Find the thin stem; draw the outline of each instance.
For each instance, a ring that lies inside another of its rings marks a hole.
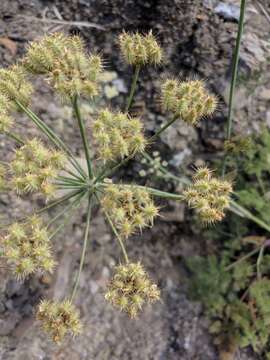
[[[34,113],[29,109],[19,102],[20,101],[15,100],[16,103],[22,111],[26,113],[28,116],[43,133],[53,142],[55,146],[62,150],[69,156],[68,158],[71,163],[81,175],[86,179],[86,175],[83,169],[72,153],[70,149],[68,147],[55,133],[51,128],[47,125]]]
[[[238,29],[236,44],[233,60],[233,66],[231,84],[230,88],[229,103],[229,109],[226,127],[226,139],[230,141],[232,130],[232,126],[233,104],[236,85],[238,72],[238,69],[240,53],[241,42],[243,33],[245,16],[246,4],[246,0],[241,0],[241,5],[239,22]],[[224,176],[226,169],[227,156],[225,156],[223,166],[222,175]]]
[[[235,202],[235,201],[231,199],[230,202],[230,210],[239,216],[245,217],[246,218],[254,222],[262,228],[270,232],[270,226],[265,223],[265,222],[254,215],[249,211],[240,205]]]
[[[7,131],[3,133],[5,134],[5,135],[14,140],[21,145],[24,145],[24,141],[22,140],[16,135],[10,132]]]
[[[261,247],[257,261],[256,265],[257,269],[257,278],[260,279],[261,279],[262,275],[260,270],[261,262],[262,262],[265,248],[265,244],[262,246]]]
[[[240,258],[225,268],[225,271],[229,271],[230,270],[240,263],[247,259],[251,257],[260,251],[261,247],[259,247],[257,248]]]
[[[112,220],[106,210],[104,208],[102,209],[111,227],[113,232],[117,239],[121,249],[124,256],[125,262],[128,263],[129,261],[127,252],[125,246],[121,237],[119,233],[113,223]],[[99,204],[101,205],[101,203],[98,195],[95,192],[95,196]]]
[[[40,214],[61,204],[75,196],[81,191],[79,190],[74,190],[76,191],[70,192],[66,195],[58,199],[46,206],[36,211],[33,212],[36,214]],[[26,216],[16,220],[17,221],[22,221],[26,219],[31,215],[27,215],[29,216]],[[0,225],[0,228],[3,228],[8,226],[12,223],[8,223],[6,224]]]
[[[84,181],[85,179],[85,177],[83,177],[75,173],[68,169],[63,169],[63,171],[69,174],[75,178],[80,181]]]
[[[79,180],[75,178],[68,177],[62,176],[58,176],[56,180],[60,180],[64,182],[70,183],[71,184],[75,184],[86,185],[87,183],[83,180]]]
[[[139,75],[140,71],[140,65],[138,65],[135,67],[135,71],[133,75],[132,82],[132,83],[129,96],[127,100],[126,109],[125,107],[125,112],[128,113],[130,108],[131,107],[134,96]]]
[[[77,118],[81,136],[83,143],[85,153],[87,164],[88,170],[88,174],[90,178],[93,178],[93,173],[91,161],[89,145],[87,140],[86,135],[85,125],[82,119],[80,110],[78,102],[78,98],[77,94],[74,98],[73,102],[73,106],[76,117]]]
[[[47,223],[47,228],[48,228],[59,218],[64,214],[69,212],[69,210],[73,208],[76,203],[77,203],[79,198],[81,198],[83,191],[82,191],[78,193],[73,201],[61,211]]]
[[[134,154],[132,154],[127,157],[111,168],[107,169],[105,167],[97,177],[94,182],[94,184],[111,175],[119,168],[124,165],[130,160],[134,157]]]
[[[88,200],[88,204],[87,215],[85,232],[84,237],[84,241],[82,251],[79,268],[76,278],[71,297],[71,302],[73,301],[76,294],[79,283],[80,278],[84,263],[86,251],[89,240],[89,234],[90,224],[91,214],[92,204],[91,202],[92,194],[90,194]]]
[[[70,220],[70,216],[69,215],[71,211],[72,211],[74,207],[77,208],[80,204],[83,198],[87,193],[88,192],[82,192],[81,196],[80,196],[74,201],[73,205],[69,210],[65,217],[65,219],[55,230],[50,236],[50,239],[52,239]],[[48,228],[48,225],[47,226]]]
[[[154,140],[163,132],[176,121],[179,117],[179,115],[177,114],[175,115],[174,116],[174,117],[165,124],[151,137],[149,141],[152,142]]]
[[[173,174],[169,171],[163,166],[161,164],[158,166],[158,170],[161,171],[164,176],[163,178],[170,178],[178,182],[184,183],[185,184],[189,184],[189,181],[182,177],[181,179],[180,177]],[[154,159],[148,154],[145,152],[143,152],[142,155],[150,164],[154,163]]]

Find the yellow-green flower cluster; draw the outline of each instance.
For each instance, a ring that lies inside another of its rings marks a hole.
[[[55,188],[51,181],[56,178],[58,171],[64,167],[65,161],[65,155],[59,151],[47,149],[38,139],[34,138],[15,151],[15,158],[10,164],[12,175],[12,181],[18,193],[36,192],[40,192],[48,198],[52,197],[55,192]]]
[[[125,265],[120,265],[115,268],[115,273],[108,287],[107,293],[105,295],[105,299],[109,301],[114,306],[127,313],[132,318],[136,318],[145,303],[152,303],[160,299],[160,291],[157,286],[158,285],[152,283],[148,275],[140,263],[129,263]]]
[[[41,41],[31,43],[29,47],[25,58],[23,62],[26,69],[35,74],[44,74],[48,75],[48,79],[58,93],[65,99],[78,95],[89,97],[97,96],[98,90],[98,77],[102,69],[102,61],[100,57],[96,55],[87,55],[81,38],[77,36],[67,36],[58,33],[44,37]]]
[[[0,165],[0,191],[2,191],[6,189],[7,187],[7,183],[5,178],[6,172],[6,168],[2,165]]]
[[[79,317],[79,312],[69,300],[65,300],[61,302],[54,301],[50,300],[44,300],[39,304],[36,316],[38,320],[42,322],[42,327],[44,331],[48,333],[53,341],[59,344],[68,333],[74,336],[79,334],[82,330],[82,326]]]
[[[192,80],[180,82],[180,81],[173,79],[167,79],[161,87],[162,99],[162,104],[165,110],[172,111],[177,117],[177,115],[184,121],[191,125],[194,125],[203,117],[212,115],[216,109],[217,105],[217,100],[214,95],[210,95],[205,86],[203,81],[199,80]]]
[[[147,226],[152,226],[154,219],[158,214],[158,209],[155,205],[148,192],[141,187],[136,186],[118,185],[111,184],[111,185],[106,186],[102,204],[105,211],[109,213],[115,225],[122,235],[126,238],[133,234],[137,229],[141,229]]]
[[[132,34],[124,32],[119,36],[120,49],[125,60],[128,64],[133,65],[157,64],[160,64],[162,60],[162,50],[159,45],[151,31],[148,34],[144,35],[137,33]]]
[[[213,223],[217,221],[221,221],[225,217],[224,210],[229,207],[230,195],[232,188],[231,184],[227,181],[219,179],[212,177],[211,171],[206,167],[202,167],[198,168],[193,178],[193,184],[184,192],[184,196],[189,206],[197,210],[202,222],[209,224]]]
[[[4,132],[9,131],[13,124],[13,120],[9,113],[16,108],[16,100],[26,106],[30,101],[31,96],[32,92],[32,85],[28,82],[26,78],[24,69],[17,65],[16,65],[6,69],[0,69],[0,132]]]
[[[34,273],[41,272],[52,272],[54,267],[55,263],[52,257],[49,236],[46,229],[42,224],[42,220],[36,216],[34,216],[24,223],[14,223],[7,229],[7,235],[2,238],[2,243],[4,255],[17,278],[23,279]]]
[[[142,152],[145,150],[146,140],[143,134],[143,125],[140,119],[131,117],[127,114],[119,112],[117,113],[113,113],[106,109],[99,113],[97,120],[96,119],[93,125],[93,135],[96,140],[98,147],[98,153],[100,158],[105,161],[114,160],[128,156],[134,155],[138,152]]]
[[[0,92],[0,133],[8,131],[12,126],[13,124],[13,120],[9,113],[12,107],[12,105],[8,97]]]
[[[10,102],[17,101],[26,106],[29,104],[30,100],[33,90],[32,85],[27,81],[25,71],[22,66],[15,65],[5,69],[0,69],[0,93],[2,97],[0,101],[1,108],[3,107],[5,113],[10,109],[10,105],[6,101],[7,98]],[[3,106],[3,103],[7,104]],[[0,116],[1,114],[1,109],[0,110]]]

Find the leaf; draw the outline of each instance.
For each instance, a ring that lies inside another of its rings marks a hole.
[[[0,45],[4,46],[7,50],[8,49],[13,56],[16,54],[17,50],[17,46],[16,42],[15,42],[12,40],[6,37],[0,37]]]

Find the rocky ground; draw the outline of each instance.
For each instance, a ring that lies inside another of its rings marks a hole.
[[[58,267],[53,277],[33,278],[22,284],[13,280],[5,268],[0,268],[0,358],[4,360],[108,359],[113,360],[165,360],[184,359],[216,360],[220,357],[208,332],[208,326],[200,305],[189,300],[187,294],[188,275],[184,263],[185,258],[202,252],[205,245],[193,229],[192,224],[183,206],[170,203],[163,207],[163,215],[153,228],[127,241],[131,259],[142,261],[162,290],[162,302],[146,310],[139,320],[131,321],[108,306],[104,300],[103,295],[114,264],[118,262],[120,253],[100,213],[96,208],[91,229],[91,240],[76,302],[81,311],[84,328],[83,335],[57,347],[50,343],[33,320],[33,310],[41,297],[50,296],[60,299],[69,293],[71,285],[79,260],[83,234],[84,208],[80,209],[68,224],[64,232],[53,240],[58,259]],[[165,115],[160,108],[158,97],[161,78],[165,75],[199,76],[207,79],[210,87],[220,98],[220,110],[214,119],[206,120],[195,130],[178,123],[164,134],[153,150],[158,150],[174,172],[179,174],[181,170],[221,155],[233,48],[236,35],[239,10],[238,1],[190,0],[143,1],[75,0],[2,0],[0,7],[0,61],[3,66],[13,63],[23,54],[27,42],[37,38],[49,31],[77,32],[84,38],[89,49],[101,53],[105,59],[107,66],[103,86],[103,96],[98,100],[101,106],[105,103],[117,108],[122,105],[130,84],[130,70],[119,57],[116,36],[122,30],[153,30],[163,46],[166,56],[164,65],[157,69],[143,69],[133,110],[142,116],[149,134],[165,120]],[[258,130],[263,123],[270,127],[269,46],[269,17],[270,7],[265,0],[248,4],[247,18],[240,62],[240,78],[237,94],[235,121],[235,132],[243,134]],[[62,106],[40,79],[35,82],[36,90],[33,107],[72,147],[77,156],[83,154],[78,132],[74,128],[71,110],[68,106]],[[0,212],[5,221],[45,205],[41,199],[19,199],[13,194],[5,194],[0,196]],[[37,135],[38,131],[21,114],[18,118],[17,130],[23,137]],[[0,136],[1,160],[12,157],[13,144]],[[133,175],[142,169],[142,165],[133,163],[125,170],[125,176],[130,180],[146,181]],[[82,109],[88,122],[95,109],[94,105],[85,102]],[[248,350],[236,353],[236,359],[257,359]],[[68,24],[51,23],[47,20],[68,21]],[[160,182],[159,186],[170,188],[173,184]]]

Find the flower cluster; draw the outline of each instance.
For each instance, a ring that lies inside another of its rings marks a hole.
[[[6,172],[6,168],[2,165],[0,165],[0,191],[2,191],[6,189],[7,187],[6,179],[5,178]]]
[[[36,316],[38,320],[42,321],[42,327],[51,337],[54,342],[59,343],[61,342],[66,334],[69,333],[75,336],[80,333],[82,328],[79,317],[79,312],[69,300],[65,300],[61,302],[58,302],[50,300],[43,300],[39,305]]]
[[[230,193],[232,192],[232,188],[231,184],[227,181],[218,179],[212,176],[211,171],[206,167],[198,168],[193,178],[193,183],[188,189],[184,191],[184,196],[189,205],[197,210],[202,221],[209,224],[217,221],[221,221],[225,217],[224,210],[229,207]]]
[[[10,108],[10,104],[6,102],[7,98],[10,102],[16,101],[20,101],[19,102],[26,106],[29,104],[30,100],[33,90],[32,85],[27,81],[25,71],[23,67],[18,65],[15,65],[7,69],[0,69],[0,92],[1,96],[0,103],[1,108],[0,111],[0,116],[6,113]]]
[[[15,158],[11,163],[12,181],[17,190],[18,193],[31,192],[42,192],[47,198],[52,197],[55,192],[55,188],[51,181],[56,177],[59,170],[62,169],[65,163],[65,155],[59,151],[47,149],[38,139],[34,138],[15,151]]]
[[[152,226],[154,219],[158,214],[158,210],[147,191],[140,187],[135,185],[116,185],[112,184],[105,187],[105,194],[102,201],[103,209],[108,212],[119,230],[122,236],[128,237],[135,232],[137,228],[141,229],[147,226]]]
[[[103,161],[114,160],[135,154],[138,152],[143,152],[146,145],[146,140],[143,134],[143,123],[137,118],[133,118],[126,114],[121,112],[113,113],[106,109],[99,113],[98,117],[93,124],[93,135],[97,143],[99,156]]]
[[[12,105],[8,97],[7,96],[0,93],[0,133],[8,131],[12,126],[13,124],[13,120],[9,113],[12,107]]]
[[[145,302],[152,303],[160,299],[160,292],[156,284],[153,284],[143,267],[140,263],[129,263],[125,265],[120,265],[116,267],[114,275],[108,287],[108,291],[105,295],[105,299],[109,301],[114,306],[127,313],[132,318],[136,318],[138,314]]]
[[[120,48],[123,56],[126,62],[131,65],[142,65],[150,63],[151,64],[160,64],[162,59],[162,51],[151,31],[148,34],[144,35],[137,33],[131,34],[124,32],[120,34],[119,38]]]
[[[77,36],[67,36],[57,33],[44,37],[40,42],[32,42],[29,47],[23,63],[27,70],[35,74],[44,74],[48,75],[48,79],[55,89],[64,99],[79,95],[90,97],[97,95],[98,91],[98,77],[102,69],[102,61],[100,57],[96,55],[86,55],[83,42],[81,38]]]
[[[2,238],[2,242],[4,255],[8,262],[11,266],[13,271],[17,278],[23,279],[37,272],[52,272],[54,267],[55,263],[52,257],[49,236],[45,227],[43,227],[41,219],[37,216],[33,216],[26,223],[14,223],[7,229],[7,235]]]
[[[178,115],[181,119],[189,124],[194,125],[203,117],[212,115],[216,109],[217,105],[217,100],[215,96],[209,94],[202,80],[192,80],[181,82],[177,80],[173,79],[167,79],[164,83],[161,88],[162,98],[162,104],[165,110],[169,110],[173,112],[176,116]]]

